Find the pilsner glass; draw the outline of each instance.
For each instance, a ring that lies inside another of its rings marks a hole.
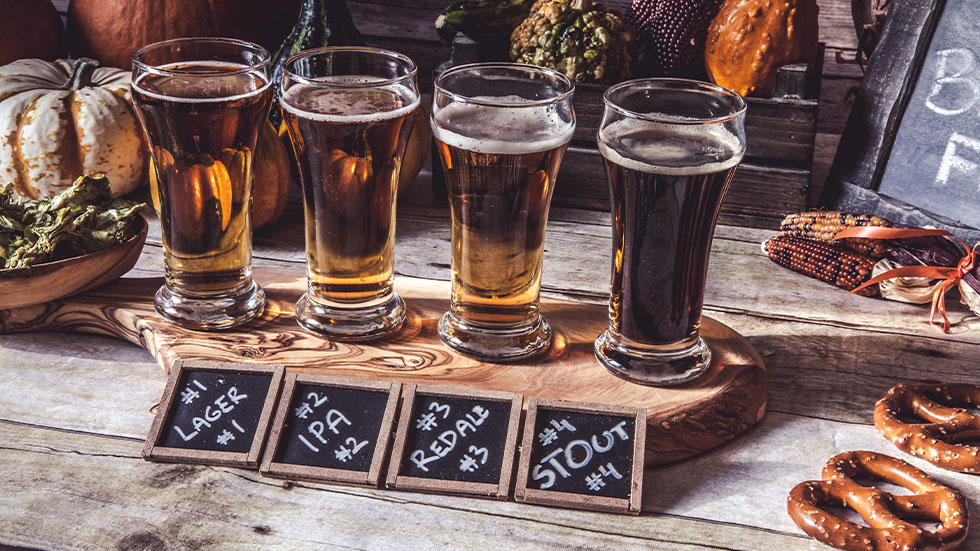
[[[260,314],[265,304],[265,294],[251,278],[251,164],[259,130],[266,119],[272,99],[269,74],[269,53],[258,45],[238,40],[210,38],[172,40],[149,45],[133,54],[132,96],[152,153],[159,191],[166,280],[155,296],[155,308],[162,317],[177,324],[200,329],[219,329],[243,324]]]
[[[699,335],[709,253],[720,207],[745,148],[744,127],[745,102],[738,94],[714,84],[680,79],[631,80],[612,87],[604,94],[605,110],[598,134],[598,145],[608,176],[613,217],[613,249],[609,328],[595,342],[595,353],[600,362],[618,376],[644,384],[659,386],[679,384],[694,378],[709,367],[712,353]]]
[[[576,125],[572,105],[573,83],[561,73],[536,66],[504,63],[462,65],[443,72],[436,81],[431,118],[433,132],[445,172],[452,219],[452,293],[450,309],[439,322],[439,336],[447,346],[464,354],[489,361],[507,361],[531,356],[549,347],[552,334],[549,324],[539,315],[539,298],[545,230],[556,173]]]
[[[302,52],[289,58],[285,64],[280,103],[300,169],[304,195],[308,283],[308,292],[297,302],[296,317],[301,326],[314,333],[339,341],[373,340],[397,331],[407,316],[406,304],[393,290],[395,206],[400,169],[411,128],[420,104],[415,64],[405,55],[380,49],[357,47],[330,47]]]

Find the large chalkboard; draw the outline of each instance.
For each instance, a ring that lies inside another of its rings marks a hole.
[[[389,441],[401,386],[397,383],[388,383],[305,374],[290,374],[286,378],[281,399],[274,420],[260,470],[263,475],[376,486]]]
[[[637,514],[640,510],[645,442],[646,414],[644,409],[549,400],[532,397],[528,404],[515,497],[516,501]]]
[[[846,210],[877,214],[911,226],[932,225],[946,229],[972,242],[980,238],[980,27],[975,23],[980,15],[975,0],[895,0],[890,4],[887,23],[845,128],[821,202]]]
[[[522,401],[519,394],[453,388],[407,385],[405,393],[386,483],[387,487],[392,488],[475,495],[505,500],[509,493]]]
[[[143,452],[144,459],[158,461],[173,461],[253,467],[257,466],[272,410],[277,399],[284,372],[283,366],[264,366],[240,364],[201,362],[177,362],[172,370]]]

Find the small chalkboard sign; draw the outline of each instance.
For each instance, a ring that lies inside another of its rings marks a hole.
[[[533,397],[528,402],[515,495],[515,500],[522,502],[635,514],[640,512],[646,427],[646,409],[551,400]]]
[[[143,451],[143,458],[150,461],[180,462],[247,467],[257,467],[272,411],[279,394],[284,372],[284,366],[205,362],[177,362],[172,369]]]
[[[387,383],[305,374],[289,374],[286,378],[281,399],[274,420],[260,470],[263,475],[269,476],[376,486],[389,441],[401,387],[400,383]]]
[[[513,393],[413,385],[406,385],[386,483],[388,488],[472,495],[504,500],[509,495],[523,396]]]

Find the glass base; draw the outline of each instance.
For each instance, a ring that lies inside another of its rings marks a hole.
[[[544,318],[539,316],[535,321],[527,325],[514,328],[500,329],[469,325],[447,312],[440,320],[438,330],[441,341],[448,347],[464,355],[477,359],[490,362],[505,362],[525,359],[540,354],[550,346],[552,335],[551,327]]]
[[[327,306],[312,299],[307,293],[297,301],[295,312],[297,322],[308,331],[331,340],[349,342],[374,340],[394,333],[401,327],[407,316],[407,309],[405,303],[396,293],[392,292],[390,299],[381,304],[364,307],[341,308],[336,306]]]
[[[679,385],[695,379],[709,368],[711,361],[711,351],[700,336],[693,345],[678,349],[653,348],[632,346],[623,342],[607,329],[596,340],[594,346],[595,354],[600,363],[615,375],[629,381],[645,385],[662,387]]]
[[[265,292],[253,281],[249,280],[237,291],[232,294],[218,297],[181,294],[178,290],[164,284],[157,292],[154,301],[156,311],[166,320],[181,326],[201,330],[222,330],[242,325],[254,319],[261,314],[265,305]]]

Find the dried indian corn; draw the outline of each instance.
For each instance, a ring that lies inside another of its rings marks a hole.
[[[871,278],[876,261],[868,256],[834,246],[826,242],[781,235],[770,238],[764,246],[769,256],[777,264],[808,276],[816,278],[848,290],[852,290]],[[862,295],[871,296],[879,292],[876,284],[857,292]]]
[[[887,220],[878,216],[857,214],[835,211],[812,211],[787,215],[781,223],[780,228],[783,236],[804,238],[829,242],[840,232],[847,228],[859,226],[868,226],[891,227],[891,223]],[[880,239],[849,238],[841,241],[842,245],[855,252],[877,258],[883,258],[887,253],[887,249]]]

